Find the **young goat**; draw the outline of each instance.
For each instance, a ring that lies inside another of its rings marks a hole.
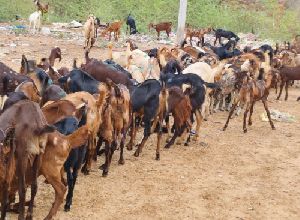
[[[243,105],[247,105],[246,106],[244,114],[243,129],[245,134],[247,132],[247,128],[246,124],[248,112],[250,111],[249,119],[248,121],[248,125],[252,125],[252,116],[255,102],[260,101],[260,100],[263,102],[265,110],[267,113],[268,118],[272,129],[275,130],[275,127],[272,121],[270,113],[268,107],[267,103],[267,99],[269,94],[269,90],[271,86],[272,79],[273,77],[272,72],[268,72],[264,78],[264,73],[263,69],[260,69],[260,74],[258,80],[256,80],[252,79],[249,75],[245,75],[243,79],[243,83],[238,95],[238,96],[233,105],[229,113],[228,118],[223,129],[224,132],[228,126],[229,121],[233,113],[239,102]]]
[[[95,42],[96,39],[95,38],[96,34],[94,33],[96,32],[95,25],[95,17],[92,15],[90,15],[87,20],[85,24],[84,25],[84,31],[85,41],[84,50],[85,48],[88,52],[89,51]]]
[[[172,22],[161,22],[163,23],[155,24],[151,23],[148,25],[149,31],[150,33],[151,28],[155,29],[157,33],[158,37],[159,40],[160,34],[161,31],[166,31],[166,33],[169,39],[169,35],[171,32]]]
[[[279,100],[280,96],[281,96],[284,85],[285,85],[286,94],[285,99],[286,101],[288,98],[288,86],[289,86],[291,81],[294,80],[300,80],[300,66],[296,66],[298,67],[283,67],[279,69],[280,76],[281,80],[280,89],[279,96],[278,94],[277,100]]]
[[[41,11],[37,11],[33,13],[29,16],[29,29],[33,28],[32,29],[33,33],[35,33],[37,29],[38,30],[39,30],[41,26],[41,16],[42,12]]]

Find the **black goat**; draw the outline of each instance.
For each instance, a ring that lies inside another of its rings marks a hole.
[[[175,75],[178,74],[182,74],[182,69],[178,61],[173,59],[169,61],[168,62],[166,65],[162,70],[160,74],[160,80],[165,83],[167,79],[171,78]]]
[[[137,30],[136,28],[135,19],[129,14],[126,20],[127,30],[128,32],[128,27],[129,25],[130,35],[133,35],[139,32]]]
[[[227,38],[229,40],[231,40],[233,37],[237,43],[238,42],[240,38],[237,35],[230,31],[227,31],[222,29],[213,30],[215,31],[216,40],[215,38],[214,45],[216,45],[217,40],[219,40],[219,44],[222,45],[221,40],[222,37]]]
[[[91,94],[99,93],[99,89],[98,88],[100,84],[99,82],[87,73],[79,69],[75,69],[71,71],[69,75],[59,78],[58,81],[61,85],[65,87],[67,92],[73,93],[76,92],[83,91],[87,92]]]
[[[236,42],[231,40],[223,46],[219,47],[210,46],[210,48],[219,58],[221,60],[228,58],[232,58],[232,57],[240,55],[242,52],[240,50],[236,49],[234,49]]]
[[[64,169],[67,174],[68,193],[66,199],[66,203],[64,207],[65,212],[66,211],[70,211],[70,208],[72,204],[73,193],[77,178],[79,169],[80,169],[83,163],[87,149],[86,145],[83,145],[78,148],[74,149],[72,149],[67,159],[64,164]],[[86,106],[85,106],[80,109],[82,114],[82,117],[79,123],[75,117],[67,117],[64,119],[60,121],[55,124],[54,125],[59,132],[65,135],[67,135],[71,134],[80,127],[86,124]]]
[[[138,157],[142,150],[142,149],[150,135],[151,131],[151,122],[158,113],[159,105],[159,98],[161,90],[161,85],[159,81],[152,79],[148,79],[138,86],[134,87],[133,92],[132,90],[131,97],[132,109],[133,113],[138,113],[143,110],[144,134],[143,138],[140,144],[137,145],[138,147],[134,154],[134,156]],[[127,146],[127,150],[132,150],[135,131],[135,118],[132,122],[131,137],[130,141]],[[159,154],[157,151],[156,159],[159,159]]]

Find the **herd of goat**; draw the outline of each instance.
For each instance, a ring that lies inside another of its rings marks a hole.
[[[227,109],[229,114],[223,130],[227,129],[230,118],[244,109],[243,131],[247,133],[247,124],[251,126],[254,104],[258,101],[262,101],[268,117],[271,128],[275,129],[268,107],[268,97],[271,88],[276,88],[280,84],[279,99],[284,85],[286,89],[286,100],[288,96],[288,88],[294,80],[300,80],[300,49],[297,37],[291,44],[277,45],[275,49],[268,45],[263,45],[258,48],[238,48],[239,37],[230,31],[206,29],[198,30],[188,27],[186,31],[186,40],[178,47],[163,47],[140,50],[133,41],[128,40],[126,51],[113,51],[113,44],[108,44],[108,59],[104,61],[89,57],[89,51],[97,36],[96,19],[91,16],[84,27],[86,40],[85,47],[85,62],[79,66],[75,58],[72,68],[64,67],[57,70],[54,66],[57,59],[62,60],[60,47],[53,48],[49,56],[38,61],[28,59],[23,54],[19,73],[0,61],[0,179],[1,219],[5,219],[7,211],[18,211],[20,220],[25,218],[25,204],[28,208],[26,219],[32,219],[33,213],[34,201],[38,186],[37,182],[38,176],[43,175],[46,179],[46,183],[51,184],[55,191],[55,199],[50,211],[45,219],[53,219],[63,201],[68,187],[64,210],[69,211],[71,207],[74,187],[80,169],[86,175],[90,173],[92,162],[105,153],[105,163],[100,166],[103,176],[107,176],[115,150],[120,150],[118,164],[124,164],[124,147],[133,151],[138,128],[143,127],[143,138],[136,146],[134,156],[139,157],[151,134],[157,133],[155,158],[159,161],[162,135],[167,132],[167,142],[164,148],[169,148],[177,141],[187,146],[191,140],[199,142],[199,131],[203,119],[209,120],[210,115],[217,111]],[[215,32],[219,47],[205,42],[204,35],[211,31]],[[171,23],[166,22],[161,25],[148,25],[159,32],[164,29],[169,33]],[[188,38],[198,37],[200,47],[185,44]],[[26,190],[28,186],[32,187],[30,201],[26,203]],[[16,191],[19,195],[19,203],[15,202]],[[223,45],[222,38],[227,38],[228,42]],[[125,141],[129,133],[130,141]],[[63,174],[67,175],[66,181]]]

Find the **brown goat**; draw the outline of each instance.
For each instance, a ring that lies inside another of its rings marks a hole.
[[[111,41],[111,34],[114,33],[115,42],[116,41],[118,41],[118,39],[120,36],[121,32],[121,28],[124,22],[125,21],[120,20],[118,21],[112,22],[112,23],[107,25],[109,26],[102,32],[102,36],[105,36],[108,32],[109,34],[109,41]]]
[[[170,141],[169,141],[165,147],[166,148],[170,148],[171,145],[173,145],[177,137],[183,135],[181,134],[185,133],[191,130],[191,124],[190,119],[192,115],[192,107],[190,101],[189,96],[185,95],[183,91],[178,87],[172,87],[167,90],[168,93],[167,98],[167,108],[168,110],[167,114],[172,113],[172,115],[174,119],[174,125],[175,131],[173,136]],[[185,135],[182,137],[185,138]],[[187,141],[185,144],[187,145]]]
[[[103,110],[106,97],[108,93],[107,87],[103,85],[101,88],[100,93],[98,100],[97,100],[90,94],[86,92],[78,92],[70,94],[69,94],[63,99],[70,101],[75,105],[77,109],[81,108],[83,104],[87,104],[88,108],[87,115],[87,122],[86,124],[88,128],[89,132],[89,141],[86,161],[82,169],[82,172],[87,175],[91,168],[92,157],[93,159],[96,147],[96,140],[100,125],[102,124],[102,117],[101,117]]]
[[[247,122],[247,116],[250,109],[249,121],[248,119],[248,125],[252,125],[252,116],[255,102],[260,101],[260,100],[263,102],[265,110],[267,113],[268,118],[272,129],[275,130],[275,127],[272,121],[270,113],[268,107],[267,103],[267,99],[269,94],[269,90],[271,86],[273,75],[271,71],[266,74],[266,76],[262,76],[264,75],[264,72],[261,68],[260,73],[259,80],[254,80],[248,75],[244,76],[243,83],[239,92],[238,96],[234,102],[234,103],[229,113],[227,120],[223,129],[224,132],[228,126],[229,121],[233,113],[239,102],[243,105],[247,105],[244,113],[243,128],[245,134],[247,131],[246,120]]]
[[[26,185],[26,172],[28,168],[32,177],[31,186],[31,198],[27,215],[27,219],[32,219],[34,200],[37,190],[37,181],[38,173],[41,163],[41,155],[44,153],[49,134],[47,133],[55,131],[52,127],[48,126],[45,118],[37,103],[26,100],[22,100],[10,107],[9,111],[4,111],[0,118],[0,135],[1,137],[0,142],[2,142],[6,136],[7,132],[10,128],[14,129],[14,136],[15,140],[12,145],[10,157],[8,159],[8,166],[6,170],[12,170],[12,158],[16,153],[16,176],[18,180],[19,199],[20,203],[19,208],[19,219],[24,219],[25,211]],[[6,172],[2,189],[1,212],[1,219],[5,219],[7,207],[8,191],[10,187],[13,174],[8,172]]]
[[[105,163],[100,167],[103,171],[103,176],[106,176],[108,173],[111,161],[112,156],[114,152],[118,146],[118,140],[120,140],[120,157],[118,163],[123,165],[125,163],[123,153],[126,137],[127,132],[130,124],[130,95],[128,90],[125,86],[120,84],[116,85],[109,81],[108,83],[110,87],[110,97],[104,110],[102,118],[103,118],[103,123],[100,128],[100,135],[103,139],[105,143]]]
[[[35,5],[36,4],[38,11],[41,11],[43,16],[44,13],[48,13],[49,7],[49,3],[45,4],[39,2],[41,1],[38,0],[34,0]]]
[[[294,67],[287,67],[283,66],[283,67],[279,69],[280,79],[281,79],[280,90],[279,94],[277,98],[278,101],[280,97],[281,96],[284,85],[285,85],[286,94],[285,99],[286,101],[288,98],[288,86],[289,86],[291,81],[294,80],[300,80],[300,66]]]
[[[108,78],[109,79],[111,80],[116,84],[121,84],[125,85],[130,91],[132,88],[133,84],[128,77],[128,76],[110,67],[102,62],[95,59],[91,59],[89,58],[87,52],[86,55],[86,64],[82,65],[82,70],[86,71],[88,73],[100,82],[106,82]]]
[[[196,37],[200,40],[197,43],[198,47],[200,45],[200,41],[202,46],[204,45],[204,40],[205,42],[204,36],[212,31],[212,28],[208,27],[210,28],[197,29],[193,29],[189,27],[186,30],[186,35],[185,40],[187,40],[187,38],[190,38],[190,43],[192,47],[192,38],[195,37]]]
[[[150,23],[148,26],[149,32],[151,29],[151,28],[155,29],[157,33],[158,38],[159,40],[160,34],[161,31],[166,31],[166,33],[169,39],[169,34],[171,33],[172,23],[173,22],[163,22],[156,24]]]
[[[54,189],[55,193],[55,200],[48,214],[45,219],[50,220],[54,217],[63,201],[66,189],[62,176],[62,172],[63,166],[71,150],[82,145],[86,143],[88,135],[88,130],[86,126],[81,127],[72,134],[67,136],[65,136],[56,131],[48,135],[48,140],[46,144],[45,151],[41,156],[41,163],[38,175],[43,175],[46,179],[47,183],[51,184]],[[18,189],[17,179],[16,176],[12,176],[12,183],[9,190],[9,204],[14,199],[15,193]],[[14,151],[7,149],[8,153],[0,152],[0,173],[4,174],[6,170],[5,165],[5,159]],[[27,169],[26,176],[26,185],[30,185],[34,181],[30,173],[30,169]],[[12,155],[11,166],[11,173],[16,172],[16,155]],[[4,177],[0,175],[0,181]],[[4,186],[0,182],[1,189]],[[13,207],[18,206],[16,203]]]

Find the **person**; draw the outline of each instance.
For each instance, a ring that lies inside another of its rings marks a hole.
[[[127,27],[127,32],[128,30],[128,25],[130,29],[130,35],[133,35],[137,33],[135,21],[133,17],[132,18],[131,14],[129,14],[126,21]]]

